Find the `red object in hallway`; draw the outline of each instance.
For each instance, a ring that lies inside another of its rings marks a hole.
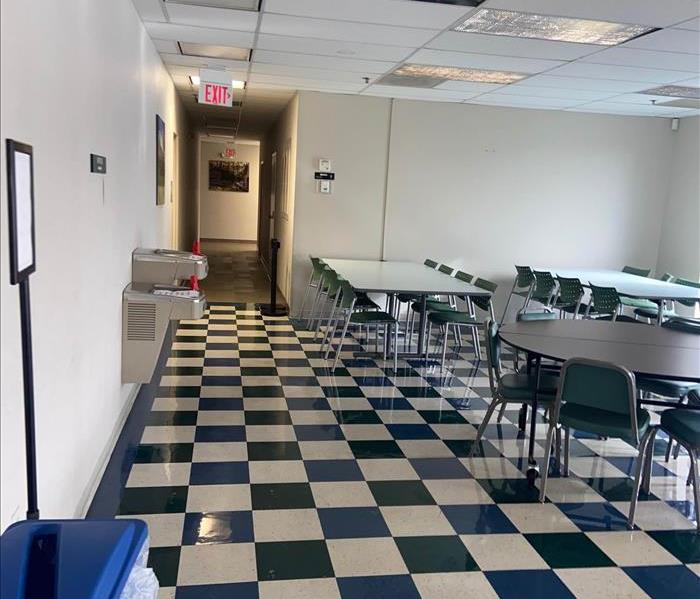
[[[200,240],[198,239],[193,242],[192,251],[192,253],[197,255],[201,255],[201,247]]]
[[[199,280],[197,276],[193,274],[190,278],[190,286],[192,290],[200,291],[199,290]]]

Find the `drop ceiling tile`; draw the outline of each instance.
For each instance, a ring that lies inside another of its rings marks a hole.
[[[556,76],[548,74],[541,74],[527,78],[517,84],[523,86],[533,85],[534,86],[601,91],[616,93],[633,92],[648,88],[650,84],[643,82],[634,82],[609,79],[596,79],[580,77],[574,77]]]
[[[683,71],[692,73],[700,71],[700,55],[659,51],[622,47],[614,47],[581,59],[581,62],[590,63],[638,67],[667,70]]]
[[[267,0],[264,9],[266,13],[275,13],[313,18],[360,22],[408,27],[442,29],[450,26],[453,22],[469,13],[474,8],[470,7],[418,2],[399,2],[393,0],[298,0]]]
[[[526,73],[534,73],[546,70],[565,64],[561,61],[534,59],[471,53],[451,52],[436,50],[420,49],[408,60],[412,63],[431,65],[466,67],[497,70],[505,70]]]
[[[143,21],[165,22],[166,20],[160,0],[133,0],[136,9]]]
[[[363,93],[373,95],[377,95],[400,98],[421,99],[429,99],[460,102],[465,99],[477,95],[482,92],[476,91],[453,91],[435,88],[431,89],[427,89],[404,87],[381,85],[370,85]]]
[[[260,34],[257,39],[256,48],[280,52],[290,52],[302,54],[312,54],[348,58],[397,62],[404,59],[416,49],[414,47],[390,46],[378,44],[366,44],[355,42],[351,42],[315,39],[308,38]]]
[[[181,41],[197,43],[218,44],[249,48],[253,47],[254,33],[249,32],[231,31],[223,29],[196,27],[166,23],[144,23],[145,27],[152,38],[167,40]]]
[[[468,52],[530,58],[566,60],[572,60],[600,50],[600,46],[595,45],[561,42],[482,34],[448,31],[441,34],[427,45],[428,48],[460,52]]]
[[[242,10],[226,9],[172,3],[168,3],[166,7],[171,23],[233,30],[254,32],[256,28],[259,14],[255,12]]]
[[[237,77],[232,78],[245,79],[247,68],[249,63],[242,61],[188,56],[177,54],[161,54],[161,58],[166,65],[175,65],[187,67],[205,68],[212,67],[236,73]]]
[[[170,40],[165,40],[153,39],[153,42],[157,50],[162,53],[169,53],[174,54],[179,53],[179,48],[176,41]]]
[[[583,0],[562,2],[562,0],[489,0],[487,8],[500,8],[525,12],[574,17],[579,18],[639,24],[661,27],[671,26],[681,21],[698,16],[700,10],[700,6],[696,0]]]
[[[700,17],[696,17],[685,21],[674,26],[676,28],[680,29],[696,31],[700,31]]]
[[[322,80],[302,77],[273,75],[259,72],[257,73],[252,73],[250,79],[251,83],[266,83],[281,87],[288,87],[294,89],[299,88],[335,91],[358,92],[362,90],[365,86],[364,84],[357,84],[341,81]]]
[[[616,95],[615,92],[561,88],[549,87],[525,86],[518,83],[510,85],[504,86],[499,90],[499,94],[519,96],[524,96],[559,99],[568,99],[586,102],[608,98]]]
[[[341,21],[325,20],[297,17],[268,13],[264,13],[260,29],[260,33],[316,38],[320,39],[418,47],[424,44],[436,34],[438,30],[398,27]]]
[[[462,81],[447,81],[438,85],[434,89],[452,91],[471,93],[485,93],[505,86],[499,84],[482,83]]]
[[[568,98],[545,98],[534,96],[517,96],[502,93],[498,92],[481,95],[475,101],[487,103],[491,103],[508,104],[548,108],[562,108],[582,104],[579,100]]]
[[[637,104],[648,107],[653,106],[654,100],[657,104],[670,101],[677,99],[677,97],[669,96],[651,95],[639,93],[631,93],[629,94],[621,94],[608,99],[609,102]]]
[[[322,81],[332,81],[366,85],[363,81],[363,75],[353,72],[342,71],[330,69],[320,69],[273,64],[259,63],[253,62],[251,69],[252,73],[260,74],[275,75],[305,79],[312,79]],[[376,79],[381,75],[376,73],[367,75],[371,79]]]
[[[638,48],[652,50],[671,52],[682,52],[692,54],[696,54],[700,53],[700,37],[697,32],[685,29],[663,29],[632,40],[619,47],[624,48]]]
[[[274,64],[316,68],[331,69],[361,73],[383,73],[395,66],[396,62],[389,62],[349,59],[341,57],[333,57],[303,54],[276,52],[264,50],[256,50],[254,54],[254,62],[259,63],[270,63]]]
[[[622,111],[627,113],[647,116],[668,117],[687,114],[691,109],[676,108],[672,107],[648,106],[630,103],[605,101],[606,102],[594,102],[583,105],[581,107],[596,109],[614,111]]]
[[[605,65],[582,62],[576,62],[567,64],[553,70],[548,74],[559,76],[568,76],[643,82],[654,83],[666,83],[678,80],[680,71],[670,71],[627,66]],[[695,73],[689,72],[687,77],[691,77]]]
[[[691,87],[700,87],[700,74],[698,76],[673,82],[674,85],[681,85]]]

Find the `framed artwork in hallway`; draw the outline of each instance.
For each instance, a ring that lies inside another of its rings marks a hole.
[[[236,192],[241,192],[245,193],[249,192],[250,178],[250,167],[248,162],[229,161],[221,160],[209,160],[209,190],[213,191]]]
[[[156,114],[156,206],[165,205],[165,124],[159,115]]]

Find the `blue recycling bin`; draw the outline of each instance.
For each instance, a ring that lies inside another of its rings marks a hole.
[[[28,520],[13,524],[0,536],[0,597],[6,599],[117,599],[122,591],[148,536],[146,523],[133,519],[114,520]]]

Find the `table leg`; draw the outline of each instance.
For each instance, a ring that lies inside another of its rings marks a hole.
[[[661,325],[663,321],[663,314],[665,306],[665,300],[661,300],[658,304],[658,312],[656,326],[661,326]]]
[[[419,357],[423,356],[424,352],[425,334],[425,328],[427,307],[426,296],[424,293],[421,297],[421,308],[419,320],[418,348],[417,353]]]
[[[534,364],[534,387],[531,412],[530,416],[531,420],[530,425],[530,435],[528,447],[528,469],[526,475],[530,484],[533,485],[539,474],[539,470],[537,462],[534,458],[535,437],[538,402],[538,392],[540,380],[541,366],[541,356],[536,356]]]

